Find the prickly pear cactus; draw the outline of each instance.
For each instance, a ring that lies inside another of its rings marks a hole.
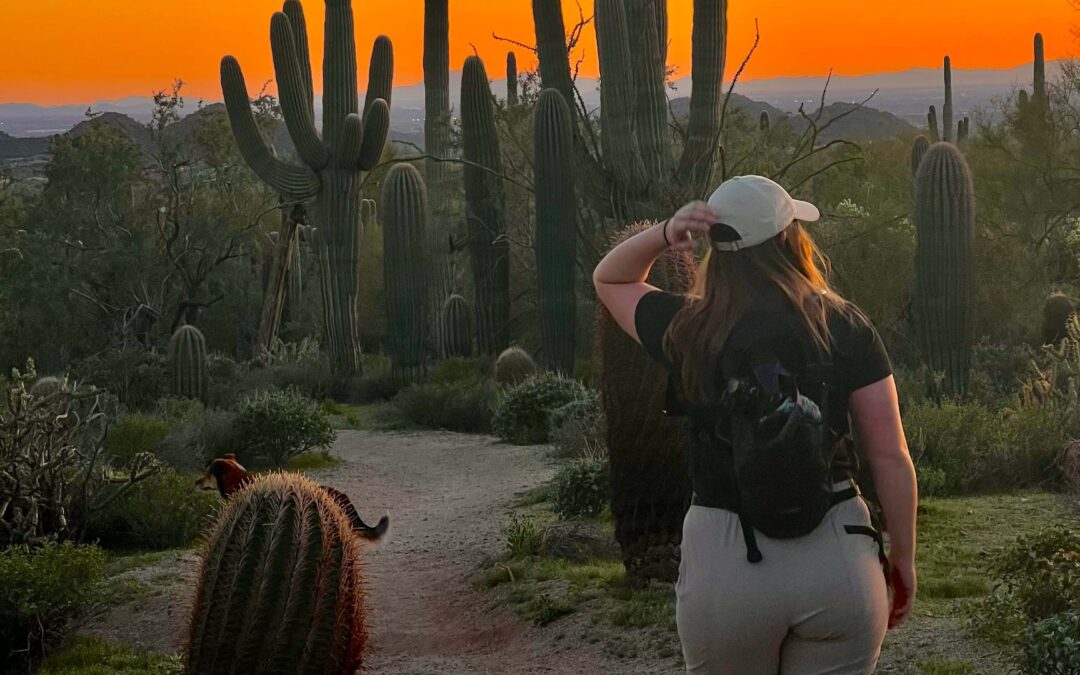
[[[952,144],[940,143],[931,147],[924,158],[915,180],[915,222],[917,239],[912,310],[919,342],[929,367],[935,372],[944,374],[943,391],[938,393],[961,395],[966,392],[970,367],[974,301],[973,254],[975,215],[975,199],[971,173],[961,153]]]
[[[574,184],[572,119],[568,103],[556,89],[546,89],[541,94],[534,116],[534,150],[536,231],[535,236],[540,334],[542,342],[541,363],[545,369],[572,376],[575,361],[577,296],[575,288],[577,275],[577,207]]]
[[[427,191],[419,171],[410,164],[398,164],[389,171],[383,183],[384,270],[389,333],[387,345],[395,378],[402,383],[418,382],[424,375],[427,357],[429,332],[432,326],[430,297],[432,277],[427,232],[429,217]]]
[[[667,372],[652,361],[637,343],[622,330],[607,310],[601,307],[598,314],[597,357],[600,369],[600,391],[607,424],[607,443],[611,469],[612,511],[615,521],[615,536],[620,545],[628,577],[639,583],[652,579],[673,581],[677,578],[683,517],[690,501],[689,478],[677,423],[662,414],[668,380]],[[652,269],[648,282],[660,288],[679,294],[693,286],[694,262],[690,254],[668,250]],[[643,223],[629,227],[615,239],[614,246],[653,224]]]
[[[443,358],[461,357],[465,358],[473,356],[472,318],[468,303],[462,296],[454,294],[447,299],[442,309],[441,316],[443,342],[440,347],[440,351]]]
[[[195,326],[184,325],[177,330],[170,340],[168,348],[168,360],[172,395],[183,398],[205,400],[209,383],[206,340],[202,333]]]
[[[211,532],[202,552],[202,566],[189,626],[187,672],[191,675],[317,673],[325,675],[353,675],[361,666],[367,642],[360,544],[344,511],[314,482],[297,474],[273,474],[259,479],[230,498]]]

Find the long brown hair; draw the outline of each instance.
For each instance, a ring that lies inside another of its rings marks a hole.
[[[720,394],[716,377],[722,348],[737,322],[750,310],[789,305],[796,310],[819,349],[827,353],[831,348],[831,337],[828,325],[829,311],[846,310],[847,304],[831,287],[828,280],[828,262],[800,223],[796,221],[781,235],[757,246],[733,252],[721,251],[712,246],[701,264],[686,305],[676,316],[665,337],[665,351],[671,362],[679,365],[684,399],[694,402],[715,401]]]

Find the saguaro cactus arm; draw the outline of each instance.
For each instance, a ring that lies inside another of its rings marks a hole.
[[[723,104],[723,80],[726,56],[727,18],[727,0],[694,0],[692,62],[692,80],[693,94],[691,98],[687,140],[682,156],[679,169],[680,179],[691,182],[691,189],[696,193],[702,192],[711,181],[716,152],[720,141],[721,127],[721,112]]]
[[[363,141],[359,151],[359,168],[364,171],[368,171],[374,168],[380,160],[389,135],[390,119],[390,112],[387,101],[377,98],[365,115],[363,127]]]
[[[635,121],[633,72],[631,64],[626,13],[622,0],[596,0],[594,10],[599,59],[603,73],[601,92],[601,124],[603,132],[601,138],[605,165],[609,166],[619,182],[637,189],[645,182],[645,170],[634,129]]]
[[[300,59],[290,20],[282,11],[272,16],[270,38],[275,72],[284,119],[301,160],[316,172],[329,163],[330,153],[316,131],[309,103],[307,90],[300,64]]]
[[[373,46],[369,70],[368,85],[365,100],[364,113],[365,119],[377,100],[383,100],[387,106],[391,105],[393,85],[394,58],[392,42],[387,36],[381,35],[376,38]]]
[[[358,92],[354,20],[351,2],[344,0],[326,0],[325,51],[323,66],[323,136],[335,144],[340,141],[347,115],[358,113]]]
[[[307,103],[312,119],[314,119],[314,89],[308,36],[306,20],[301,3],[297,0],[286,0],[283,9],[284,14],[289,18],[293,37],[296,42],[296,52]]]
[[[953,142],[956,129],[953,123],[952,73],[951,62],[951,58],[947,55],[944,59],[944,75],[945,97],[942,113],[942,127],[943,135],[942,140],[949,142]]]
[[[240,152],[254,172],[276,191],[290,199],[299,201],[309,199],[317,195],[321,188],[320,177],[307,166],[297,166],[281,160],[275,156],[262,137],[254,118],[246,85],[240,65],[234,57],[226,55],[221,64],[221,82],[229,118]]]

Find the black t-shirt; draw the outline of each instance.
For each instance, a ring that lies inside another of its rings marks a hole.
[[[829,389],[827,404],[829,424],[838,436],[849,435],[848,401],[852,392],[885,379],[892,374],[891,362],[879,335],[867,318],[851,304],[843,311],[831,310],[827,319],[832,342],[829,353],[823,357],[816,348],[812,337],[793,307],[781,309],[762,309],[746,315],[735,325],[724,345],[722,358],[744,350],[766,338],[769,348],[788,370],[799,375],[805,374],[808,363],[827,363]],[[690,468],[695,492],[709,498],[733,493],[734,488],[730,457],[717,452],[709,434],[703,432],[692,415],[683,422],[688,444]],[[635,326],[642,345],[650,357],[677,376],[677,368],[664,354],[664,337],[676,314],[685,306],[685,296],[655,290],[642,297],[635,311]],[[837,476],[854,475],[859,464],[848,443],[837,455],[833,465]],[[825,395],[812,379],[800,383],[800,390],[812,399],[820,401]]]

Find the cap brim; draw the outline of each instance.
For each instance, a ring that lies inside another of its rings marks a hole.
[[[795,210],[795,219],[801,222],[808,223],[818,222],[821,216],[819,209],[811,203],[793,199]]]

